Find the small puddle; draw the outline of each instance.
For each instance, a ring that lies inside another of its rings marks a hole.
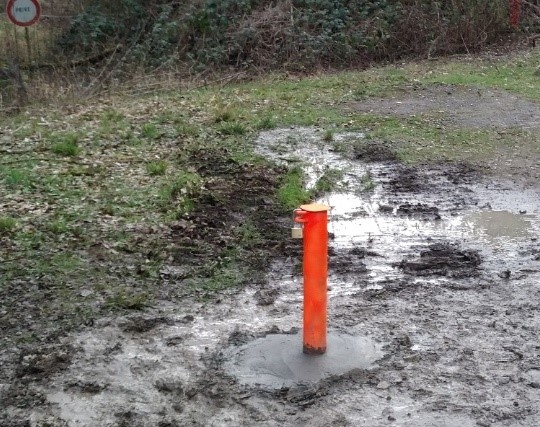
[[[534,220],[534,216],[530,215],[515,214],[508,211],[483,211],[481,212],[474,212],[464,215],[461,219],[462,226],[469,229],[473,235],[486,240],[492,247],[503,247],[509,244],[514,244],[519,241],[530,237],[533,231],[532,224]]]

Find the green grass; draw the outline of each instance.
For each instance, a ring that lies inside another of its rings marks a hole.
[[[167,164],[164,160],[160,160],[158,161],[150,162],[146,164],[146,170],[150,176],[158,176],[165,175],[167,168]]]
[[[237,234],[239,239],[239,243],[244,247],[250,247],[255,246],[260,243],[264,241],[262,234],[252,222],[249,221],[241,225],[237,231]]]
[[[540,53],[534,53],[525,58],[519,59],[501,59],[466,61],[447,61],[422,80],[426,83],[441,83],[478,86],[505,89],[535,101],[540,101],[540,95],[538,77],[534,74],[540,62]]]
[[[73,176],[86,177],[95,177],[101,174],[105,173],[105,168],[100,165],[92,165],[88,166],[74,166],[70,168],[66,173]]]
[[[309,202],[311,199],[311,193],[305,189],[304,182],[304,175],[302,169],[299,167],[294,167],[288,171],[283,180],[283,182],[277,193],[277,198],[283,207],[289,210],[297,208],[302,204]]]
[[[197,173],[189,171],[181,171],[163,184],[159,190],[158,196],[161,206],[166,209],[173,207],[179,208],[179,213],[186,213],[190,211],[194,208],[195,204],[194,198],[198,193],[203,183],[203,180]]]
[[[128,132],[129,128],[129,123],[127,119],[124,114],[116,110],[112,109],[106,109],[98,118],[99,122],[99,126],[98,137],[109,137],[114,136],[120,133],[124,133]]]
[[[277,124],[273,117],[269,116],[264,116],[257,120],[255,124],[255,128],[259,130],[268,130],[273,129],[277,127]]]
[[[158,139],[161,135],[161,134],[156,125],[156,124],[150,122],[142,125],[141,130],[141,136],[144,138],[152,140]]]
[[[51,136],[52,145],[51,148],[52,152],[58,155],[69,157],[75,156],[79,154],[81,150],[78,145],[80,137],[78,133],[72,133],[68,133],[60,134],[55,134]]]
[[[247,133],[247,129],[243,124],[236,122],[224,122],[219,126],[218,131],[219,132],[223,135],[233,135],[237,136],[239,135],[243,135]]]
[[[32,177],[28,171],[24,169],[16,168],[0,169],[0,177],[3,181],[6,186],[11,187],[15,187],[30,188],[32,185]]]
[[[323,137],[323,141],[328,142],[332,142],[334,138],[334,131],[330,129],[328,129],[324,132]]]
[[[156,123],[163,125],[172,124],[180,124],[185,122],[185,119],[182,113],[178,111],[169,110],[158,113],[155,119]]]
[[[249,276],[242,265],[241,258],[245,257],[245,253],[238,247],[224,251],[219,258],[217,257],[212,261],[207,262],[204,266],[200,268],[196,277],[192,277],[186,280],[186,286],[202,294],[203,297],[211,297],[217,292],[236,287],[245,282]],[[254,239],[257,240],[257,232],[252,229],[249,225],[246,237],[248,240],[248,248],[254,244]]]
[[[361,186],[361,190],[367,192],[372,191],[375,189],[376,185],[373,179],[373,175],[369,169],[361,178],[360,182]]]
[[[173,134],[178,137],[187,138],[192,137],[197,137],[201,133],[199,127],[193,124],[181,122],[182,123],[179,123],[175,124]]]
[[[223,107],[218,109],[215,114],[214,121],[215,123],[228,122],[232,121],[234,120],[236,116],[236,112],[233,108],[229,106],[230,107]]]
[[[314,192],[314,196],[319,196],[323,194],[328,193],[335,190],[340,181],[343,179],[344,171],[330,168],[330,169],[325,170],[324,174],[318,179],[315,185]]]
[[[111,309],[134,310],[142,310],[150,304],[150,299],[148,294],[143,292],[138,292],[128,291],[124,289],[119,289],[112,295],[107,298],[105,305]]]
[[[83,264],[82,260],[77,256],[67,251],[48,255],[47,257],[37,260],[33,268],[42,275],[53,276],[61,280],[79,277],[78,276],[82,270]]]
[[[0,216],[0,235],[2,234],[6,234],[14,230],[17,225],[17,220],[16,222],[15,218],[4,216]]]
[[[116,210],[114,204],[111,202],[107,201],[100,207],[99,212],[99,213],[103,215],[114,216],[116,212]]]
[[[54,234],[61,234],[65,233],[70,229],[64,219],[58,219],[54,220],[47,224],[47,229]]]
[[[101,123],[104,124],[109,124],[118,123],[124,120],[125,118],[124,114],[116,110],[112,109],[106,109],[101,115]]]

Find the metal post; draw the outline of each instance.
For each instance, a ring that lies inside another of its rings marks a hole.
[[[520,22],[521,8],[521,6],[522,0],[510,0],[510,23],[513,28],[518,27]]]
[[[304,293],[303,328],[303,353],[308,354],[323,354],[326,350],[327,318],[327,287],[328,253],[328,213],[329,207],[321,204],[308,204],[295,211],[294,221],[303,224],[303,247],[304,251],[303,258]]]

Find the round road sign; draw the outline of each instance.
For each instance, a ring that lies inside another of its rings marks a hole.
[[[41,13],[41,7],[38,0],[9,0],[7,3],[7,16],[15,25],[27,27],[32,25],[38,21]]]

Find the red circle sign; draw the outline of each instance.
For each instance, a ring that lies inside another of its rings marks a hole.
[[[38,0],[9,0],[7,3],[7,17],[16,25],[26,27],[33,25],[39,20],[41,13],[41,7]]]

